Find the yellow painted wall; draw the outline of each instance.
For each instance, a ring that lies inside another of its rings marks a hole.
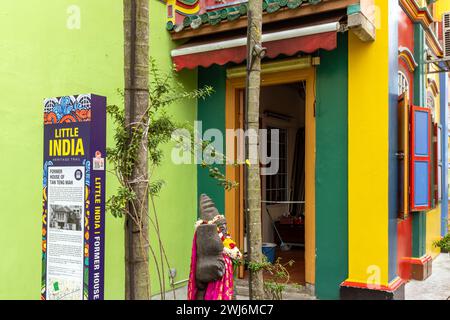
[[[388,90],[389,85],[388,44],[388,2],[384,0],[375,0],[375,5],[379,8],[376,22],[377,30],[377,40],[372,43],[363,43],[350,32],[349,37],[349,210],[349,276],[348,281],[383,285],[388,285],[388,261],[389,247],[388,224],[388,109],[389,99]]]
[[[445,12],[449,12],[450,10],[450,1],[446,0],[438,0],[435,4],[435,17],[440,21],[442,20],[442,16]]]
[[[441,228],[441,210],[440,205],[438,207],[432,210],[427,213],[426,226],[426,253],[434,258],[440,253],[440,249],[433,246],[433,242],[441,238],[440,232]]]

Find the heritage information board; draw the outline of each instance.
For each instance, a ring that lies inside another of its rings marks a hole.
[[[44,99],[44,154],[43,177],[42,254],[42,273],[41,300],[100,300],[104,298],[105,201],[106,137],[106,98],[91,94]]]

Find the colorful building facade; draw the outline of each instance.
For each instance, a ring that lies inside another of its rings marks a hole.
[[[267,53],[263,61],[261,127],[268,128],[281,122],[268,119],[278,112],[292,123],[284,125],[288,139],[295,140],[293,121],[302,122],[304,126],[304,198],[276,196],[278,200],[304,200],[304,283],[313,288],[317,298],[404,298],[404,283],[412,279],[425,280],[432,271],[432,261],[440,252],[432,243],[447,232],[448,218],[446,162],[448,153],[447,136],[448,74],[444,72],[449,65],[444,58],[442,20],[450,5],[444,1],[263,1],[263,40]],[[203,129],[218,128],[224,131],[243,127],[243,108],[245,80],[245,32],[247,9],[246,1],[181,1],[167,1],[169,15],[167,27],[175,40],[188,40],[171,53],[178,70],[198,70],[199,86],[212,85],[216,90],[214,97],[198,104],[198,119],[202,121]],[[242,246],[246,244],[243,191],[226,192],[214,186],[205,173],[198,171],[198,192],[211,194],[229,218],[232,231]],[[294,104],[295,99],[274,98],[281,86],[298,82],[304,84],[304,119],[296,119],[283,104]],[[278,237],[266,229],[268,208],[275,214],[293,210],[291,205],[269,206],[273,179],[262,177],[263,241],[272,241]],[[243,170],[227,165],[227,176],[243,183]],[[287,152],[288,166],[295,167],[299,160]],[[280,102],[264,109],[273,99]],[[287,191],[293,192],[293,177]],[[287,141],[288,147],[294,154],[294,147]]]
[[[403,298],[405,283],[411,279],[426,280],[432,271],[432,261],[440,252],[432,243],[448,232],[448,116],[449,94],[447,73],[433,73],[446,69],[442,18],[450,9],[448,1],[382,0],[263,0],[264,46],[267,50],[262,69],[261,128],[280,131],[280,169],[274,176],[261,176],[263,236],[266,243],[279,241],[272,220],[300,221],[282,235],[298,259],[292,273],[299,273],[300,283],[320,299]],[[0,299],[39,299],[41,279],[42,100],[47,97],[91,92],[108,97],[108,104],[120,104],[121,98],[116,92],[123,87],[123,3],[104,0],[47,0],[33,6],[7,0],[0,5],[0,28],[16,32],[1,34],[0,53],[1,114],[0,157],[1,234],[6,246],[3,253],[4,261],[0,266]],[[150,0],[151,55],[166,71],[175,63],[180,82],[190,90],[212,85],[215,93],[205,100],[180,102],[172,110],[177,121],[201,121],[203,136],[208,137],[208,129],[220,129],[226,154],[233,156],[238,153],[237,137],[227,138],[225,133],[244,128],[247,0]],[[177,270],[176,286],[184,286],[188,277],[191,243],[200,195],[206,192],[227,217],[231,233],[245,252],[246,230],[244,210],[244,166],[221,165],[228,178],[241,184],[236,190],[225,191],[198,165],[176,165],[167,160],[157,174],[167,180],[157,204],[163,237],[172,266]],[[123,221],[106,215],[105,299],[122,299],[124,295]],[[115,192],[116,182],[108,176],[107,193]],[[112,143],[114,128],[108,120],[108,144]],[[153,282],[157,282],[154,266],[150,266]],[[238,276],[245,277],[246,271],[241,269]],[[165,156],[170,159],[170,145]]]

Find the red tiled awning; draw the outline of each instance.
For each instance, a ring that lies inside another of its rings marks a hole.
[[[332,50],[337,47],[337,32],[341,26],[338,22],[324,24],[294,29],[268,33],[263,35],[263,45],[267,50],[266,57],[274,58],[282,54],[284,55],[291,56],[300,52],[311,53],[319,49]],[[223,65],[230,62],[240,63],[246,60],[247,54],[246,43],[247,41],[245,37],[241,38],[197,44],[192,44],[184,45],[172,51],[172,57],[178,71],[185,69],[193,69],[199,66],[208,67],[214,64]]]

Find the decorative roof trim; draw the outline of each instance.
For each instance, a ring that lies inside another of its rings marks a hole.
[[[399,59],[403,60],[406,64],[410,72],[414,72],[415,70],[418,66],[418,64],[415,59],[413,54],[408,47],[399,47],[398,53],[399,55]]]
[[[238,0],[226,2],[222,4],[201,8],[200,1],[194,2],[191,6],[181,5],[181,0],[163,0],[171,11],[165,28],[169,31],[179,32],[186,28],[196,29],[205,24],[217,25],[223,21],[234,21],[247,14],[248,8],[248,0]],[[314,5],[321,3],[324,0],[263,0],[263,9],[264,13],[274,13],[280,10],[295,9],[303,5],[309,4]],[[177,14],[183,17],[181,22],[176,16]]]
[[[443,57],[443,50],[439,42],[431,28],[431,25],[434,21],[434,19],[427,7],[419,7],[418,3],[414,0],[399,0],[399,3],[405,12],[414,23],[420,23],[423,27],[426,32],[426,38],[427,44],[435,55],[438,57]]]
[[[424,27],[425,29],[429,29],[430,26],[433,21],[433,18],[427,7],[425,7],[421,8],[415,0],[399,0],[400,5],[413,22],[417,23],[421,23]]]

